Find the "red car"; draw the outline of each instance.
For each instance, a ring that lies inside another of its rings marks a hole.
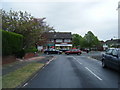
[[[78,54],[78,55],[82,54],[82,51],[78,49],[72,49],[70,50],[65,52],[65,54],[69,55],[70,54]]]

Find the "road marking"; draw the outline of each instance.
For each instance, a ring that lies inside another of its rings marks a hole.
[[[65,56],[68,57],[74,57],[72,56]]]
[[[92,73],[94,76],[100,80],[103,80],[89,69],[90,68],[85,67],[88,71]]]
[[[74,60],[75,59],[79,64],[83,64],[82,63],[78,61],[75,57],[72,56]]]
[[[73,56],[72,55],[73,59],[77,59]]]
[[[58,57],[53,57],[53,58],[49,60],[46,64],[47,65],[51,62],[57,58]]]
[[[25,83],[23,87],[24,87],[29,84],[27,83]]]

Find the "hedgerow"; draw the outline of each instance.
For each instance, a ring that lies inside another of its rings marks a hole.
[[[17,53],[22,50],[23,44],[23,36],[22,35],[11,32],[6,31],[2,30],[0,30],[1,33],[2,31],[2,54],[3,56],[12,55]]]

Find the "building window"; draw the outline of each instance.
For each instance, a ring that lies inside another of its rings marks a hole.
[[[52,42],[54,42],[54,39],[49,40]]]
[[[56,42],[62,42],[62,39],[56,39]]]
[[[64,39],[64,42],[71,42],[71,39]]]

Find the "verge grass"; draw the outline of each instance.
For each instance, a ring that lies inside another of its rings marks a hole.
[[[27,79],[34,73],[38,71],[44,64],[38,63],[32,63],[30,64],[29,64],[19,69],[18,69],[15,71],[3,76],[2,79],[2,88],[14,88],[21,84]]]

